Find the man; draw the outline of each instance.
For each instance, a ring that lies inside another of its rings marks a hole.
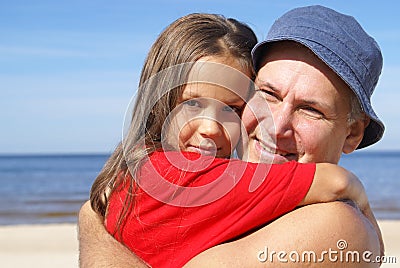
[[[384,126],[371,107],[370,98],[379,78],[382,66],[382,56],[376,43],[353,18],[320,6],[313,6],[291,10],[275,22],[265,41],[258,44],[253,51],[253,60],[257,73],[256,84],[258,88],[243,113],[243,121],[249,134],[248,142],[244,146],[243,160],[258,161],[273,156],[276,162],[295,160],[301,162],[323,162],[338,163],[341,153],[350,153],[356,149],[368,146],[378,141],[383,136]],[[241,239],[209,249],[190,261],[188,267],[217,267],[232,266],[239,267],[263,265],[270,267],[299,267],[313,265],[320,267],[377,267],[374,257],[384,250],[380,244],[380,233],[372,215],[366,215],[370,221],[359,211],[346,203],[333,202],[324,204],[317,204],[299,208]],[[101,222],[91,225],[95,219],[86,204],[80,214],[82,266],[112,265],[118,267],[146,266],[137,258],[106,234]],[[366,251],[367,259],[353,260],[343,258],[347,251],[358,252],[360,259]],[[316,259],[296,260],[297,254],[316,252]],[[276,139],[276,145],[272,148],[268,140]],[[90,226],[96,227],[100,232],[90,232]],[[274,126],[270,125],[272,112]],[[87,256],[95,252],[97,256]],[[338,242],[345,242],[344,246]]]

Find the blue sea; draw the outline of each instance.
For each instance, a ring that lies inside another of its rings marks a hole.
[[[109,155],[48,155],[0,156],[0,225],[58,223],[72,223],[77,221],[77,214],[80,207],[89,197],[89,192],[93,182]],[[372,208],[378,219],[400,219],[400,152],[366,152],[362,151],[343,156],[340,164],[358,175],[361,179],[367,191]]]

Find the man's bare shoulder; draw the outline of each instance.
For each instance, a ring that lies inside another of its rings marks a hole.
[[[309,205],[299,208],[287,214],[249,235],[241,239],[212,248],[196,257],[189,263],[187,267],[199,267],[205,263],[210,267],[313,267],[344,267],[339,258],[336,262],[334,256],[329,259],[328,253],[334,254],[334,250],[340,254],[352,251],[362,254],[365,250],[372,252],[371,258],[379,254],[379,239],[372,225],[359,210],[348,204],[341,202],[332,202]],[[379,267],[376,263],[355,262],[347,262],[345,267]],[[312,260],[302,262],[303,253]],[[339,247],[344,247],[342,251]]]
[[[79,259],[80,267],[127,267],[148,267],[142,260],[135,255],[127,248],[112,237],[106,230],[103,224],[101,217],[96,214],[92,209],[89,202],[87,202],[80,208],[78,226],[79,252]]]

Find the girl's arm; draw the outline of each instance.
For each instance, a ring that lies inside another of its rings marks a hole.
[[[359,179],[351,172],[335,164],[323,163],[317,163],[313,182],[305,197],[299,205],[300,206],[317,203],[330,202],[340,200],[351,200],[355,202],[359,209],[364,212],[369,207],[368,199],[363,186]]]
[[[380,245],[381,255],[383,255],[384,250],[384,246],[379,226],[370,207],[364,187],[358,178],[351,172],[337,165],[326,163],[318,163],[316,166],[316,170],[313,181],[309,190],[305,197],[298,206],[308,205],[309,204],[329,202],[341,200],[352,200],[364,215],[372,224],[377,234],[380,241]]]

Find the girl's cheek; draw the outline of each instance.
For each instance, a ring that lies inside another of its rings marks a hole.
[[[233,123],[228,123],[223,125],[224,128],[226,132],[226,142],[231,148],[235,148],[237,145],[239,141],[241,133],[241,127],[240,122],[235,123],[231,122]]]

